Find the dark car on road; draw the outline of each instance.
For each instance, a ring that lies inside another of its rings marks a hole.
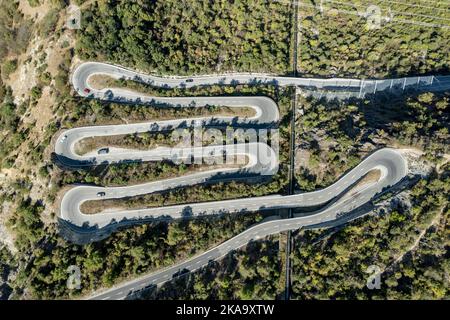
[[[181,269],[177,272],[173,274],[172,278],[175,278],[180,277],[190,272],[190,270],[185,268]]]
[[[103,149],[99,149],[98,152],[99,156],[101,154],[108,154],[109,152],[109,148],[101,148]]]

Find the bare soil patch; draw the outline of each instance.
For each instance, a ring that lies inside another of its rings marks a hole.
[[[88,84],[93,88],[97,90],[101,90],[106,88],[117,87],[117,84],[115,79],[108,76],[102,75],[91,75],[93,76],[89,77]]]
[[[375,183],[378,182],[381,177],[381,170],[377,169],[375,169],[370,171],[361,178],[358,182],[349,192],[350,193],[355,192],[365,186],[369,184]]]

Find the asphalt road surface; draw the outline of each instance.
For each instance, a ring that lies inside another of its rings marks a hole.
[[[362,160],[360,164],[348,172],[332,185],[324,189],[307,193],[285,196],[277,195],[222,201],[189,204],[134,210],[120,210],[91,215],[83,214],[79,206],[86,201],[99,199],[99,193],[105,193],[100,199],[115,199],[141,195],[173,188],[203,183],[213,179],[220,180],[224,174],[239,174],[273,175],[278,169],[278,156],[271,147],[261,142],[226,146],[213,145],[201,148],[158,148],[151,150],[136,150],[113,148],[106,154],[90,153],[80,156],[74,151],[77,141],[90,137],[129,134],[138,132],[157,131],[180,127],[191,127],[199,124],[208,125],[215,121],[225,124],[236,123],[240,125],[265,126],[276,124],[279,120],[278,108],[274,101],[266,97],[205,97],[161,98],[142,95],[125,89],[112,88],[97,90],[89,86],[89,77],[95,74],[101,74],[140,81],[163,87],[185,87],[214,84],[247,83],[270,83],[332,89],[345,87],[366,88],[369,80],[333,79],[329,80],[277,77],[262,75],[235,75],[186,78],[161,78],[140,74],[120,67],[99,63],[88,62],[80,65],[72,75],[72,83],[80,95],[104,100],[181,107],[203,107],[208,105],[234,107],[250,107],[256,112],[253,117],[239,119],[223,117],[169,120],[135,124],[84,127],[67,130],[60,135],[55,143],[55,152],[66,166],[77,166],[128,161],[153,161],[186,159],[195,156],[205,157],[212,156],[244,155],[248,161],[240,168],[228,168],[199,172],[175,178],[132,186],[108,188],[87,186],[79,186],[67,191],[61,202],[61,218],[77,226],[97,225],[100,229],[113,221],[146,219],[150,217],[169,216],[173,218],[180,218],[187,215],[192,216],[278,209],[322,206],[320,210],[304,216],[298,216],[288,219],[278,219],[273,217],[258,224],[214,248],[193,258],[171,267],[115,287],[90,297],[94,299],[123,299],[133,292],[152,285],[157,285],[167,281],[183,270],[193,271],[254,240],[284,231],[336,221],[341,214],[354,210],[370,201],[375,195],[399,182],[408,174],[407,162],[399,151],[387,148],[379,150]],[[362,184],[357,184],[367,173],[378,170],[379,179]],[[416,81],[415,86],[436,86],[436,78],[425,77]],[[376,80],[377,92],[395,80]],[[408,85],[409,80],[402,80],[403,86]]]
[[[397,87],[404,89],[409,87],[425,89],[429,91],[438,90],[442,90],[450,88],[450,76],[434,76],[414,77],[374,80],[376,79],[349,79],[337,78],[325,79],[290,77],[283,77],[266,74],[247,73],[185,77],[158,77],[137,72],[118,66],[96,62],[86,62],[79,65],[73,74],[72,80],[74,87],[78,90],[81,95],[88,95],[80,90],[84,88],[90,76],[97,74],[109,76],[116,79],[124,79],[140,81],[157,87],[170,88],[194,87],[199,86],[214,85],[237,84],[273,84],[281,86],[300,86],[300,87],[330,90],[352,90],[363,93],[374,93],[387,90],[391,90]],[[106,94],[108,90],[101,90],[100,93]]]
[[[281,208],[309,206],[316,205],[337,198],[319,212],[314,212],[306,216],[299,216],[289,219],[275,219],[259,223],[227,241],[214,248],[183,262],[166,269],[150,274],[112,288],[106,291],[93,295],[90,299],[106,300],[113,299],[124,299],[134,292],[153,285],[159,285],[170,280],[181,271],[193,271],[207,265],[210,261],[219,259],[228,253],[245,245],[250,241],[260,239],[272,234],[276,234],[283,231],[294,230],[304,227],[318,225],[335,221],[341,213],[349,212],[363,205],[383,189],[399,182],[407,173],[407,162],[400,153],[392,149],[383,149],[374,153],[363,161],[334,184],[327,188],[313,192],[297,195],[260,197],[201,204],[196,204],[195,207],[210,212],[219,207],[226,211],[231,212],[237,209],[257,210],[262,207],[276,207]],[[346,188],[371,170],[380,170],[381,176],[377,182],[368,183],[354,189],[350,192],[342,195]],[[181,206],[165,207],[164,210],[175,210]]]

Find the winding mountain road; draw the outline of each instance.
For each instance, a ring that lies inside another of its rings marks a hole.
[[[180,218],[187,215],[194,216],[235,212],[243,212],[290,208],[321,208],[306,215],[298,215],[290,219],[269,218],[210,250],[174,266],[120,285],[90,297],[94,299],[124,299],[132,292],[153,285],[157,285],[169,280],[181,270],[195,270],[254,240],[283,231],[334,222],[343,214],[351,211],[367,203],[376,195],[401,181],[408,173],[407,161],[399,151],[387,148],[376,151],[330,186],[313,192],[284,196],[279,195],[141,209],[137,210],[119,210],[88,215],[81,212],[80,207],[83,202],[98,199],[98,193],[104,193],[102,200],[136,196],[183,186],[187,186],[244,174],[253,175],[274,175],[278,169],[278,156],[271,146],[261,142],[230,145],[212,145],[201,148],[158,148],[150,150],[137,150],[113,148],[106,154],[92,154],[80,155],[75,152],[76,143],[88,137],[130,134],[138,132],[159,131],[181,127],[191,127],[197,124],[207,125],[214,123],[256,126],[272,126],[279,121],[278,107],[274,101],[266,97],[205,97],[163,98],[147,96],[125,89],[110,88],[97,90],[90,86],[89,77],[98,74],[144,82],[161,87],[177,87],[215,84],[248,83],[270,83],[280,85],[292,85],[331,89],[352,87],[361,89],[368,83],[360,80],[336,79],[330,80],[275,77],[260,75],[237,75],[201,77],[187,78],[161,78],[137,73],[124,68],[96,62],[88,62],[80,65],[73,73],[72,82],[79,95],[98,99],[177,107],[203,107],[208,106],[251,107],[255,112],[255,116],[241,119],[226,117],[180,119],[134,124],[74,128],[61,133],[55,143],[55,152],[63,164],[71,167],[128,161],[148,161],[177,160],[195,157],[242,155],[247,158],[247,163],[240,168],[225,168],[194,173],[180,177],[127,187],[109,187],[77,186],[66,192],[61,202],[60,219],[78,227],[97,226],[100,230],[114,222],[124,221],[135,223],[151,218]],[[415,86],[423,85],[434,89],[437,81],[432,79],[422,83],[416,80]],[[367,173],[378,171],[376,180],[362,182]],[[375,86],[380,90],[393,80],[377,80]],[[409,81],[403,80],[404,85]]]
[[[153,285],[159,285],[170,280],[181,271],[193,271],[207,265],[210,261],[219,259],[232,251],[244,246],[250,241],[255,240],[284,231],[297,229],[330,223],[337,220],[341,213],[349,212],[363,205],[385,188],[394,185],[406,176],[408,170],[406,161],[400,153],[392,149],[382,149],[372,154],[335,183],[327,188],[313,192],[299,195],[287,196],[278,196],[260,197],[201,204],[196,204],[195,209],[200,208],[205,211],[214,211],[214,208],[220,207],[225,211],[231,212],[237,209],[245,209],[251,211],[256,211],[266,208],[281,208],[309,206],[320,204],[336,198],[331,204],[320,210],[305,216],[298,215],[290,219],[276,219],[272,218],[262,222],[246,230],[238,235],[207,251],[173,266],[119,285],[108,290],[94,295],[88,298],[97,300],[124,299],[134,292]],[[372,170],[380,170],[381,174],[378,181],[366,184],[360,187],[356,187],[349,193],[344,192],[356,181]],[[165,207],[164,210],[177,210],[183,206]],[[157,207],[156,211],[162,209]],[[346,193],[339,197],[342,193]]]

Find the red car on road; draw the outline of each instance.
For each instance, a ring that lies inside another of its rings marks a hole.
[[[85,88],[84,91],[84,93],[88,93],[87,94],[91,92],[92,91],[88,88]]]

